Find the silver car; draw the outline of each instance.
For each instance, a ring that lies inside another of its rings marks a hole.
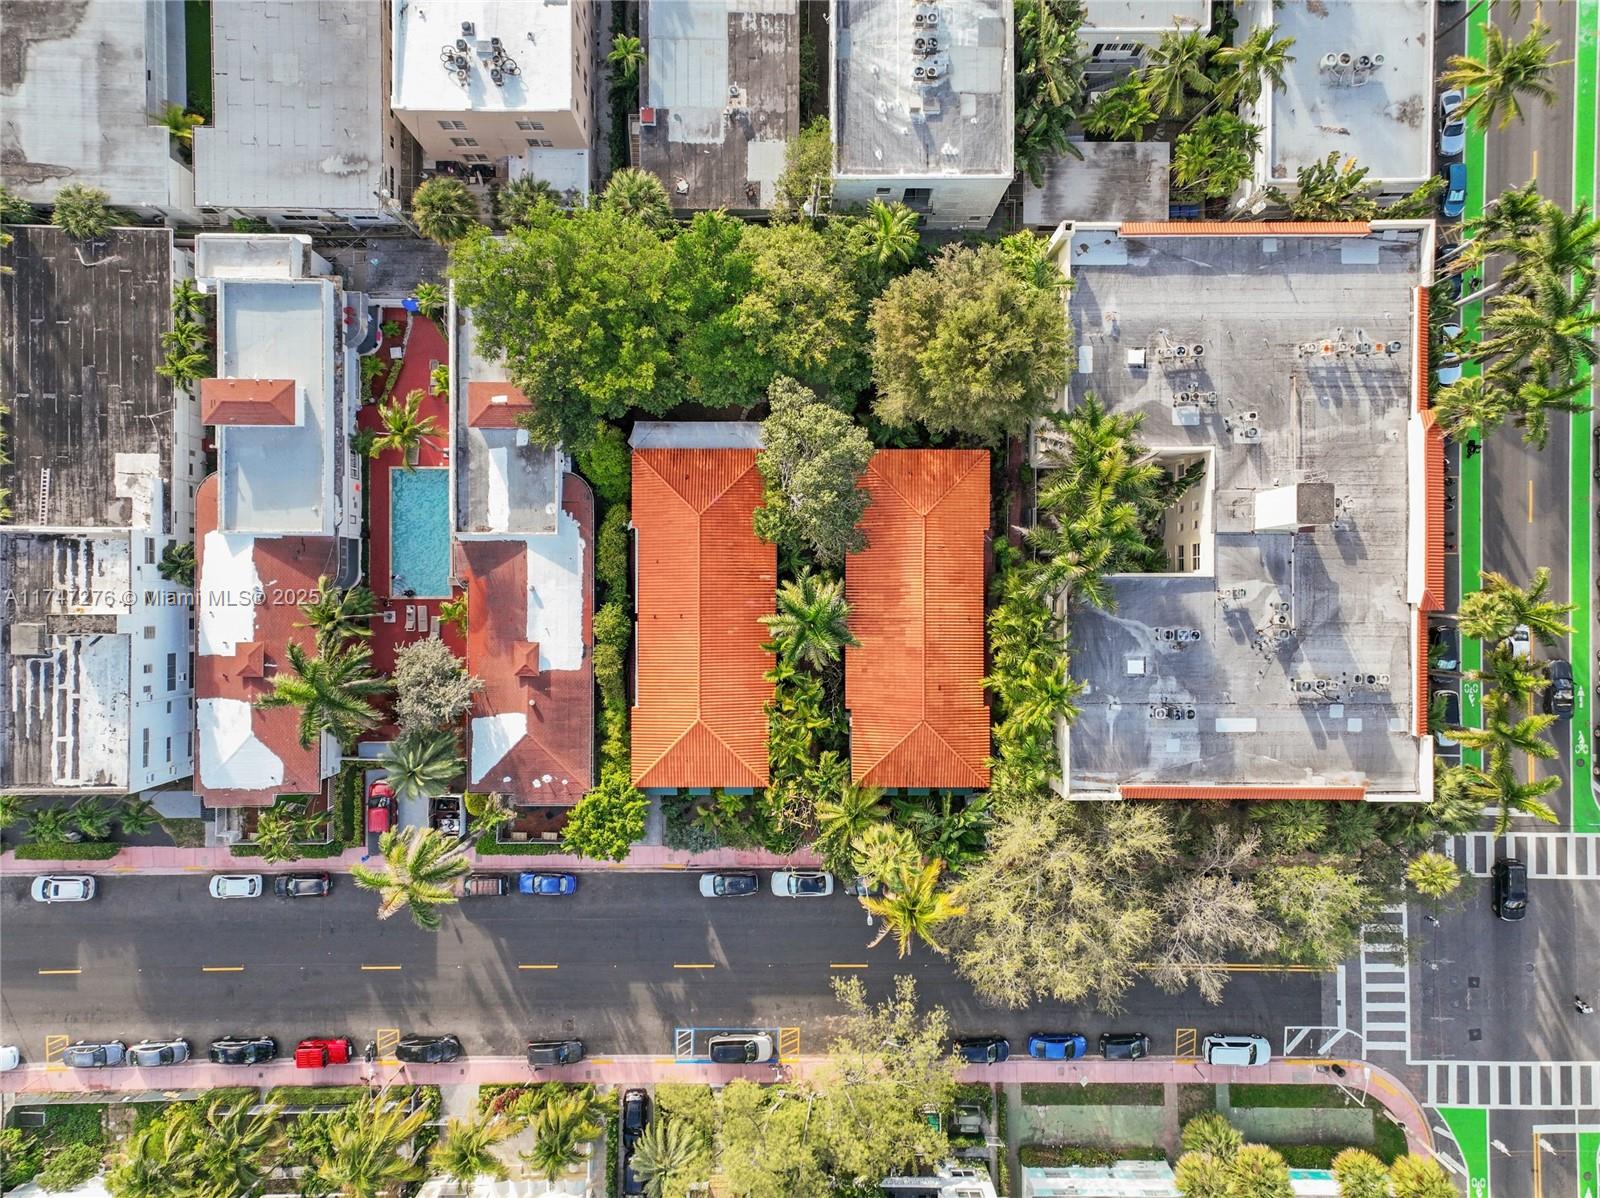
[[[96,891],[96,883],[94,877],[87,875],[48,875],[35,878],[32,884],[31,895],[34,901],[42,903],[75,902],[92,900]]]
[[[60,1059],[62,1064],[71,1069],[98,1068],[122,1065],[127,1056],[125,1045],[119,1041],[104,1042],[79,1042],[69,1045],[64,1051]]]
[[[1458,89],[1449,89],[1440,93],[1438,100],[1441,125],[1439,139],[1439,155],[1444,158],[1455,158],[1463,154],[1465,145],[1465,121],[1456,115],[1464,100],[1464,93]]]
[[[181,1039],[144,1041],[133,1045],[127,1052],[127,1063],[135,1067],[155,1067],[182,1064],[189,1059],[190,1052],[188,1041]]]
[[[210,896],[219,899],[256,898],[262,894],[263,880],[261,874],[243,874],[239,875],[214,875],[210,882]]]

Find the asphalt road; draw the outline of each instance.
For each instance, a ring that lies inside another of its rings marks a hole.
[[[199,1044],[226,1032],[268,1033],[287,1041],[311,1034],[350,1034],[362,1042],[381,1027],[458,1033],[470,1052],[515,1054],[528,1036],[577,1035],[596,1053],[673,1053],[674,1027],[799,1027],[802,1053],[822,1050],[829,1017],[840,1013],[830,987],[835,976],[861,976],[873,995],[886,994],[897,972],[916,976],[923,997],[948,1009],[958,1032],[1007,1034],[1018,1044],[1034,1030],[1142,1030],[1152,1035],[1157,1053],[1172,1053],[1176,1028],[1259,1031],[1281,1045],[1283,1024],[1320,1024],[1321,975],[1244,973],[1235,977],[1221,1008],[1140,985],[1115,1019],[1082,1007],[1043,1007],[1021,1012],[986,1009],[943,959],[921,947],[906,963],[897,960],[890,940],[869,953],[866,915],[853,899],[786,900],[769,896],[717,901],[700,898],[695,874],[583,874],[578,893],[569,899],[506,898],[470,900],[446,912],[439,933],[422,932],[404,914],[382,924],[375,919],[376,897],[339,876],[326,900],[211,900],[205,876],[100,877],[100,894],[90,903],[45,906],[30,901],[26,877],[0,879],[0,1040],[39,1055],[46,1035],[139,1037],[173,1032]]]

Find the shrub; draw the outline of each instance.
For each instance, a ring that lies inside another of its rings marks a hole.
[[[54,201],[52,223],[76,240],[86,240],[103,236],[112,226],[113,216],[107,205],[109,197],[103,190],[78,184],[70,184],[61,188]]]
[[[596,575],[604,590],[604,599],[626,603],[630,565],[630,545],[628,527],[630,513],[626,505],[616,504],[606,512],[597,535],[596,562]]]
[[[453,725],[471,708],[473,697],[483,686],[482,680],[467,674],[464,664],[442,639],[428,637],[397,649],[393,679],[396,694],[395,713],[399,723],[407,728],[428,730]]]
[[[631,642],[633,628],[631,619],[624,605],[616,601],[610,601],[601,606],[594,618],[594,633],[597,644],[609,645],[625,651]]]
[[[563,835],[563,843],[568,850],[593,859],[623,861],[634,843],[644,836],[649,802],[642,792],[634,788],[626,770],[613,768],[605,771],[599,787],[585,795],[571,811]]]
[[[631,451],[626,437],[619,427],[603,421],[598,423],[594,437],[585,450],[578,455],[580,471],[604,502],[626,504],[630,494],[631,474]]]
[[[86,1143],[76,1143],[58,1149],[50,1153],[43,1167],[37,1175],[38,1184],[46,1191],[57,1192],[74,1189],[101,1170],[102,1150],[99,1146]]]
[[[40,841],[18,845],[14,850],[15,860],[108,860],[116,856],[123,846],[113,842],[81,842],[77,843],[46,841]]]
[[[623,652],[614,644],[602,642],[597,640],[593,655],[594,674],[604,703],[607,707],[622,704],[625,700],[624,665]]]

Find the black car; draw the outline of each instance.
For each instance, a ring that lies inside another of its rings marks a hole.
[[[331,889],[331,875],[325,872],[320,873],[294,873],[278,875],[274,883],[275,893],[280,898],[326,897]]]
[[[650,1098],[646,1091],[639,1089],[630,1089],[624,1093],[622,1101],[621,1130],[624,1144],[631,1147],[650,1120]]]
[[[1527,869],[1522,861],[1512,858],[1502,858],[1495,861],[1492,877],[1492,904],[1494,912],[1501,920],[1511,922],[1519,921],[1525,918],[1528,904]]]
[[[401,1037],[394,1050],[395,1058],[402,1062],[428,1064],[452,1062],[462,1055],[461,1041],[454,1035],[431,1036],[412,1034]]]
[[[231,1065],[254,1065],[271,1061],[277,1058],[277,1045],[273,1038],[265,1036],[228,1036],[212,1042],[209,1049],[209,1058],[212,1063]]]
[[[1009,1041],[1001,1037],[972,1037],[956,1040],[956,1049],[961,1061],[973,1064],[994,1064],[1006,1061],[1009,1057]]]
[[[527,1060],[531,1067],[556,1067],[570,1065],[582,1060],[585,1054],[584,1045],[579,1039],[556,1041],[530,1041],[527,1045]]]
[[[1150,1052],[1150,1039],[1145,1033],[1105,1033],[1100,1036],[1099,1045],[1102,1058],[1109,1060],[1136,1060],[1148,1056]]]
[[[1550,683],[1544,697],[1544,709],[1546,713],[1564,719],[1570,719],[1573,714],[1575,705],[1575,688],[1572,668],[1569,662],[1561,659],[1553,659],[1548,662],[1547,673]]]

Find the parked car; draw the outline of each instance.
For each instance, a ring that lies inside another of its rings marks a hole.
[[[0,1044],[0,1072],[7,1072],[15,1069],[19,1066],[21,1058],[19,1048],[14,1045],[6,1045]]]
[[[1461,326],[1457,324],[1445,324],[1441,330],[1441,355],[1437,372],[1437,381],[1440,388],[1458,382],[1462,376],[1463,368],[1461,360],[1457,354],[1447,348],[1461,335]]]
[[[1551,659],[1546,670],[1551,683],[1545,693],[1543,703],[1545,712],[1561,719],[1570,719],[1574,713],[1575,703],[1575,686],[1572,668],[1569,662],[1563,659]]]
[[[1500,858],[1495,861],[1492,872],[1492,908],[1496,916],[1503,921],[1515,922],[1525,919],[1528,905],[1527,868],[1521,860],[1513,858]]]
[[[519,875],[519,892],[526,895],[549,896],[569,896],[575,893],[579,882],[575,874],[569,873],[535,872],[525,872]]]
[[[1099,1039],[1099,1046],[1102,1057],[1109,1060],[1137,1060],[1148,1056],[1150,1052],[1150,1039],[1146,1033],[1103,1033]]]
[[[571,1039],[569,1040],[529,1041],[526,1048],[528,1064],[534,1067],[559,1067],[574,1064],[583,1059],[585,1054],[584,1046],[581,1040]]]
[[[649,1095],[645,1090],[636,1088],[625,1091],[622,1100],[620,1129],[624,1145],[630,1149],[650,1120],[651,1102]]]
[[[59,1061],[68,1068],[101,1068],[122,1065],[126,1058],[126,1047],[121,1041],[92,1042],[86,1041],[71,1044],[63,1052]]]
[[[263,888],[262,874],[242,874],[240,875],[214,875],[210,882],[210,896],[219,899],[254,898],[261,896]]]
[[[1271,1046],[1265,1037],[1252,1034],[1226,1034],[1216,1033],[1207,1036],[1202,1042],[1202,1057],[1208,1064],[1235,1066],[1264,1066],[1271,1061]]]
[[[96,892],[96,879],[88,875],[46,875],[34,879],[31,889],[31,895],[34,901],[42,903],[76,902],[92,900]]]
[[[774,895],[793,898],[824,897],[833,894],[834,880],[831,874],[823,871],[799,871],[779,870],[771,874],[771,890]]]
[[[325,872],[320,873],[295,873],[278,875],[275,879],[275,893],[280,898],[326,897],[331,889],[331,875]]]
[[[1036,1033],[1029,1036],[1027,1047],[1028,1055],[1034,1059],[1057,1060],[1071,1060],[1080,1058],[1086,1055],[1087,1047],[1085,1036],[1075,1033],[1052,1034],[1048,1033]]]
[[[401,1037],[396,1045],[394,1055],[401,1062],[426,1064],[447,1063],[455,1060],[463,1054],[460,1040],[452,1034],[431,1036],[416,1034],[409,1034]]]
[[[699,889],[702,896],[709,898],[734,897],[758,894],[760,890],[759,877],[753,873],[710,873],[701,875],[699,882]]]
[[[1466,204],[1468,188],[1468,178],[1465,164],[1459,161],[1448,164],[1445,172],[1446,186],[1442,203],[1442,213],[1447,218],[1455,219],[1462,215]]]
[[[331,1065],[348,1063],[354,1056],[354,1041],[347,1037],[313,1037],[303,1039],[297,1044],[294,1055],[295,1067],[303,1069],[316,1069]]]
[[[1514,628],[1510,637],[1510,648],[1513,656],[1520,657],[1531,656],[1531,633],[1529,627],[1525,624],[1519,624]]]
[[[761,1033],[745,1034],[719,1034],[710,1038],[707,1043],[708,1057],[713,1064],[753,1064],[772,1060],[774,1056],[774,1045],[771,1035]]]
[[[473,873],[463,878],[460,887],[460,897],[497,897],[509,894],[511,889],[510,878],[505,874]]]
[[[395,800],[392,787],[386,778],[377,778],[369,786],[367,796],[367,832],[380,834],[393,829],[395,818]]]
[[[1434,699],[1440,713],[1433,734],[1437,745],[1442,748],[1455,747],[1459,743],[1448,734],[1448,730],[1461,727],[1460,705],[1458,692],[1454,690],[1441,690],[1435,692]]]
[[[1006,1061],[1010,1054],[1009,1041],[1002,1037],[987,1036],[960,1038],[955,1043],[956,1051],[962,1061],[973,1064],[996,1064]]]
[[[1459,669],[1459,638],[1456,630],[1452,627],[1440,625],[1430,630],[1429,642],[1430,646],[1430,669],[1449,673]]]
[[[1465,121],[1456,115],[1464,99],[1464,93],[1459,89],[1448,89],[1440,93],[1438,103],[1441,124],[1439,138],[1439,155],[1444,158],[1460,157],[1464,153],[1465,141]]]
[[[127,1054],[127,1064],[136,1067],[155,1067],[181,1064],[189,1060],[190,1050],[187,1040],[176,1039],[142,1041],[130,1047]]]
[[[231,1065],[253,1065],[275,1060],[278,1054],[276,1041],[270,1036],[241,1036],[221,1037],[210,1044],[208,1055],[212,1063]]]

